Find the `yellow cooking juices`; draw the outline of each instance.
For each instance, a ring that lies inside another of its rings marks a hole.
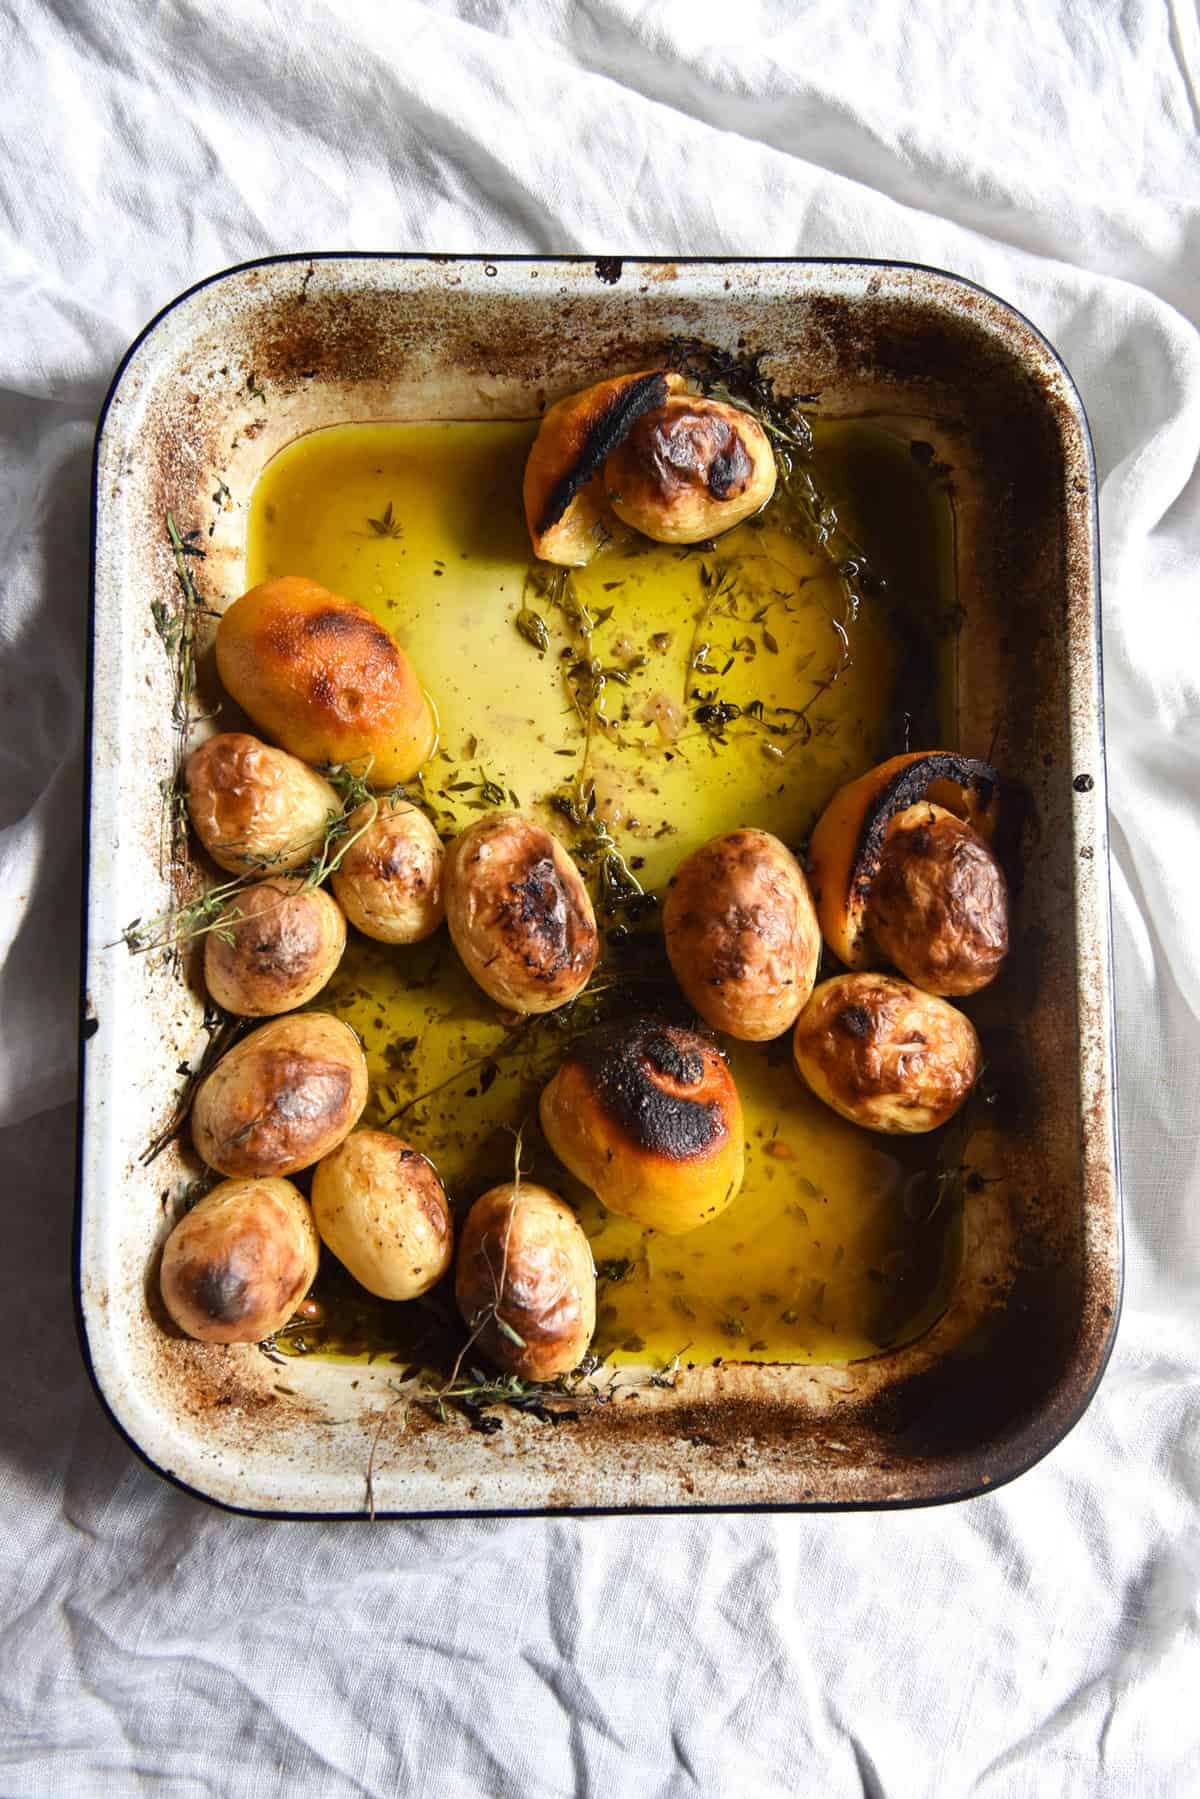
[[[431,1158],[460,1214],[484,1189],[513,1176],[517,1132],[524,1171],[577,1206],[600,1273],[595,1350],[619,1361],[844,1360],[874,1353],[924,1330],[941,1309],[956,1256],[951,1154],[943,1137],[900,1143],[864,1133],[824,1109],[797,1082],[788,1043],[724,1043],[746,1112],[746,1176],[739,1198],[709,1226],[671,1238],[607,1213],[552,1160],[537,1127],[537,1099],[574,1033],[604,1018],[666,1005],[689,1017],[664,955],[654,905],[680,860],[718,832],[755,825],[799,850],[833,789],[905,742],[944,737],[953,718],[952,661],[938,620],[949,611],[950,504],[908,446],[865,422],[815,425],[814,502],[799,509],[783,486],[763,512],[710,544],[657,545],[622,528],[585,569],[566,572],[532,561],[521,506],[522,469],[535,429],[529,423],[344,425],[302,437],[271,461],[252,496],[246,583],[299,574],[371,609],[407,652],[437,706],[439,751],[407,789],[446,837],[499,808],[520,808],[551,829],[578,858],[596,906],[602,955],[584,995],[561,1013],[505,1014],[464,971],[444,929],[416,944],[377,944],[355,934],[338,973],[316,1003],[350,1023],[365,1043],[372,1088],[364,1124],[390,1127]],[[350,1292],[335,1269],[321,1274],[299,1346],[334,1353],[412,1353],[411,1310]]]

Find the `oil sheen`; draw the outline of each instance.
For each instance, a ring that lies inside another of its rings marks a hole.
[[[496,1009],[461,969],[444,930],[424,944],[395,949],[352,936],[342,967],[317,1004],[345,1018],[363,1037],[373,1086],[364,1124],[392,1128],[434,1161],[460,1214],[486,1186],[512,1176],[517,1131],[525,1173],[561,1191],[578,1209],[600,1272],[596,1350],[618,1362],[851,1360],[921,1332],[942,1309],[957,1250],[954,1207],[943,1205],[942,1134],[902,1143],[846,1124],[808,1095],[792,1070],[788,1037],[770,1045],[725,1044],[746,1112],[745,1186],[725,1215],[695,1233],[669,1238],[608,1214],[553,1161],[536,1125],[536,1099],[574,1034],[595,1018],[674,1003],[653,905],[680,859],[713,835],[743,825],[763,827],[799,849],[833,789],[885,755],[942,734],[954,704],[942,617],[949,615],[950,504],[911,447],[867,423],[816,424],[812,469],[820,500],[801,520],[783,493],[759,517],[710,544],[680,549],[620,535],[569,579],[531,561],[519,494],[531,424],[491,423],[341,425],[297,439],[267,465],[252,496],[247,539],[247,582],[300,573],[372,609],[407,650],[438,708],[440,748],[411,791],[447,837],[499,803],[532,812],[575,851],[592,886],[606,948],[587,994],[565,1013],[522,1022]],[[300,1346],[329,1353],[413,1354],[412,1308],[369,1300],[331,1268],[315,1290],[324,1315]]]

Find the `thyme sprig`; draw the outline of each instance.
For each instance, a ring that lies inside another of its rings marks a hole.
[[[389,499],[383,513],[378,517],[368,516],[366,521],[370,532],[375,536],[397,540],[404,536],[404,528],[402,523],[395,515],[392,501]]]
[[[207,1042],[195,1069],[181,1063],[178,1072],[184,1079],[168,1122],[154,1137],[141,1157],[142,1166],[147,1166],[154,1162],[181,1130],[188,1117],[196,1090],[206,1075],[254,1021],[229,1014],[210,999],[206,1003],[203,1021]]]
[[[134,955],[159,950],[177,950],[213,932],[226,942],[233,942],[233,927],[241,916],[235,904],[238,895],[273,874],[283,873],[299,882],[298,892],[309,892],[321,886],[337,871],[349,850],[373,824],[382,805],[404,797],[405,789],[399,784],[381,796],[368,786],[371,763],[369,757],[361,769],[349,763],[330,765],[321,770],[343,801],[343,810],[328,815],[319,846],[311,858],[296,869],[280,870],[280,855],[258,858],[245,873],[209,888],[147,920],[136,918],[122,931],[120,939]],[[369,809],[359,823],[352,826],[351,821],[364,805]],[[258,916],[267,917],[273,908],[268,908]]]
[[[779,498],[791,512],[799,534],[827,558],[842,595],[842,616],[829,620],[839,643],[833,660],[803,707],[797,710],[794,742],[806,743],[812,735],[810,711],[851,665],[849,633],[867,596],[886,586],[871,568],[864,553],[839,520],[838,512],[818,485],[812,468],[813,432],[802,407],[818,398],[815,394],[781,395],[763,368],[764,353],[729,352],[699,340],[675,338],[669,347],[668,364],[696,384],[703,393],[751,413],[769,436],[776,453]],[[705,607],[698,619],[694,650],[711,608]],[[763,641],[765,649],[779,648],[764,626]],[[714,721],[699,719],[702,728]]]

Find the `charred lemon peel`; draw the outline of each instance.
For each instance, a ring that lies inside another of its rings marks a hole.
[[[877,874],[885,837],[894,817],[924,799],[933,799],[929,789],[940,780],[952,783],[965,797],[970,794],[978,796],[979,808],[969,807],[965,820],[987,841],[994,826],[994,809],[999,790],[999,776],[989,763],[950,752],[933,752],[901,770],[888,782],[866,819],[856,847],[851,891],[866,893]]]
[[[560,521],[582,487],[598,474],[609,456],[624,440],[641,417],[666,402],[669,391],[668,377],[663,370],[630,378],[626,386],[616,392],[595,417],[574,460],[563,472],[551,488],[536,523],[537,534],[544,534]]]
[[[837,791],[813,830],[809,853],[810,877],[822,933],[828,945],[849,968],[862,968],[874,953],[867,914],[890,830],[899,816],[923,801],[950,813],[972,830],[987,853],[996,829],[1001,787],[997,771],[984,760],[941,750],[911,753],[886,761]]]

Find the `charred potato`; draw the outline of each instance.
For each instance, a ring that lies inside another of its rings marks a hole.
[[[274,1016],[307,1004],[324,987],[340,963],[346,941],[346,921],[338,904],[321,888],[306,888],[301,878],[282,876],[266,880],[237,893],[223,909],[215,928],[205,936],[204,979],[211,997],[227,1011],[244,1016]]]
[[[333,787],[302,761],[245,733],[220,733],[208,739],[189,756],[185,765],[186,800],[192,825],[205,849],[220,867],[236,875],[270,868],[282,872],[299,867],[320,851],[330,820],[340,817],[343,807]]]
[[[424,813],[406,801],[383,799],[373,820],[368,805],[358,809],[347,822],[347,848],[331,879],[338,900],[351,922],[366,936],[385,943],[405,944],[420,941],[435,932],[445,915],[443,891],[444,854],[438,834]]]
[[[695,1033],[649,1016],[604,1025],[579,1039],[541,1095],[541,1126],[553,1151],[571,1173],[590,1187],[609,1210],[670,1234],[682,1234],[708,1222],[728,1206],[741,1186],[744,1164],[744,1135],[740,1099],[727,1065],[712,1043]]]
[[[446,916],[451,938],[468,972],[495,1002],[519,1013],[546,1013],[570,1001],[583,989],[593,970],[598,955],[598,937],[592,904],[575,865],[551,833],[520,813],[497,811],[468,828],[450,845],[445,868]]]
[[[604,380],[548,408],[526,463],[523,487],[524,510],[535,556],[563,566],[586,565],[609,533],[611,521],[601,472],[608,456],[642,414],[661,405],[671,392],[683,386],[679,376],[653,371]]]
[[[1009,940],[1008,894],[1005,877],[994,854],[967,822],[941,807],[924,800],[896,815],[888,826],[866,912],[867,930],[885,959],[922,990],[936,995],[964,997],[993,981],[1007,955]]]
[[[368,1090],[366,1061],[357,1038],[347,1025],[328,1014],[314,1012],[276,1019],[256,1029],[227,1052],[200,1084],[192,1107],[191,1128],[196,1150],[207,1164],[230,1176],[255,1177],[292,1174],[328,1155],[349,1134],[365,1106]]]
[[[310,763],[359,765],[373,786],[386,788],[412,777],[433,752],[438,734],[433,709],[406,654],[370,612],[302,577],[286,576],[266,581],[240,597],[223,614],[216,632],[216,663],[225,688],[259,726],[286,749]]]
[[[452,1257],[453,1231],[445,1190],[428,1158],[387,1131],[353,1131],[315,1170],[312,1188],[312,1212],[322,1241],[366,1290],[385,1300],[400,1301],[416,1298],[430,1289],[446,1272]]]
[[[823,935],[830,948],[849,968],[860,969],[884,958],[928,992],[955,995],[973,993],[995,977],[1008,949],[1008,894],[1003,872],[990,846],[997,824],[1000,781],[988,763],[949,752],[912,752],[879,765],[835,794],[815,827],[810,846],[810,876]]]
[[[589,1244],[571,1209],[544,1186],[506,1183],[487,1191],[474,1203],[463,1226],[456,1267],[456,1297],[459,1311],[484,1354],[499,1367],[530,1380],[547,1380],[576,1368],[588,1350],[595,1328],[596,1280]]]
[[[873,1130],[891,1133],[917,1133],[932,1130],[948,1121],[968,1097],[980,1070],[980,1050],[976,1033],[966,1016],[943,1000],[893,976],[855,972],[820,983],[796,1023],[793,1047],[796,1070],[814,1094],[846,1119]]]
[[[731,529],[768,503],[776,486],[776,466],[771,444],[754,417],[726,403],[684,394],[673,394],[660,406],[642,415],[604,463],[604,482],[608,501],[617,517],[655,542],[693,544]]]
[[[675,976],[692,1006],[711,1026],[744,1041],[765,1041],[789,1029],[812,991],[821,949],[820,931],[804,873],[784,844],[764,830],[740,829],[709,841],[684,861],[669,884],[663,914],[666,947]]]
[[[290,1181],[277,1178],[226,1180],[201,1199],[175,1226],[163,1250],[159,1285],[166,1309],[179,1328],[193,1338],[219,1343],[256,1343],[272,1335],[288,1322],[316,1276],[320,1246],[308,1203]]]

